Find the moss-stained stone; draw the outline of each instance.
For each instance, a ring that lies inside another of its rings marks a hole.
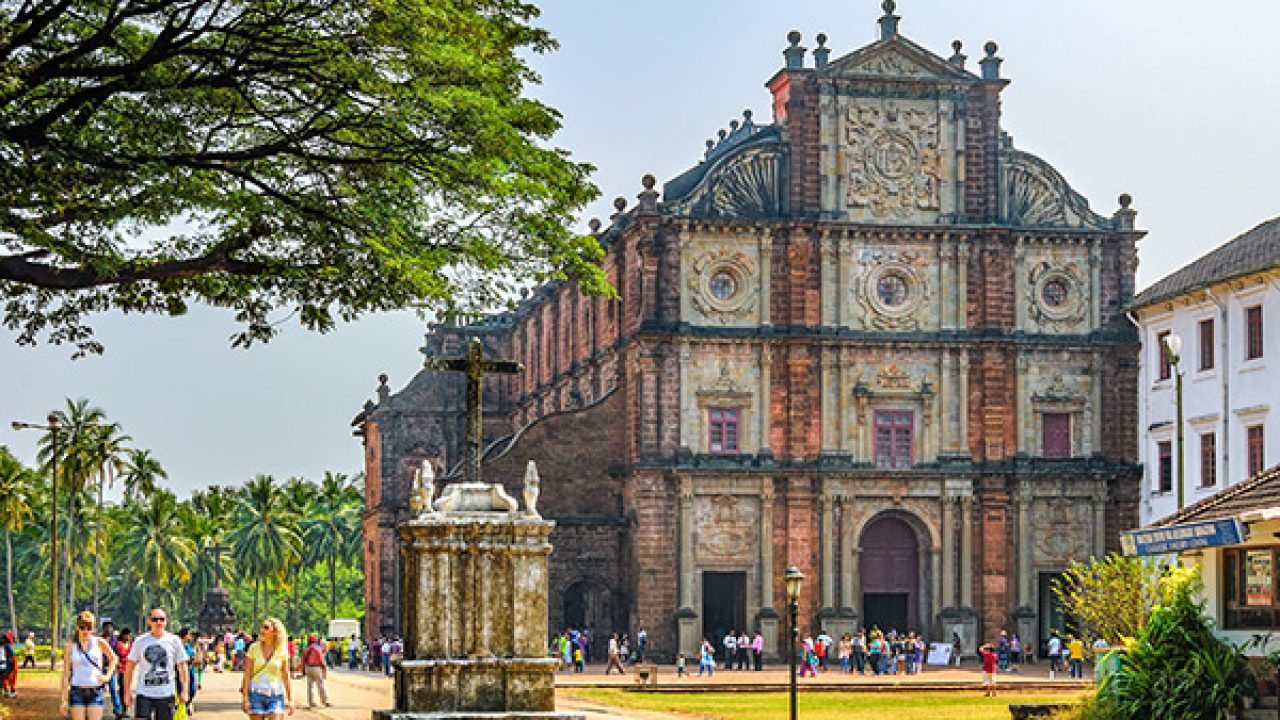
[[[395,710],[374,711],[375,720],[421,720],[427,718],[518,718],[579,717],[554,713],[554,660],[544,657],[547,639],[547,560],[552,548],[548,540],[555,523],[526,515],[503,502],[481,503],[495,486],[451,485],[431,510],[399,526],[402,578],[402,625],[405,629],[405,656],[395,669]]]

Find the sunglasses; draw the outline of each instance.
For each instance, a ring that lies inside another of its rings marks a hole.
[[[152,622],[166,622],[168,617],[159,617],[153,616],[148,619]]]

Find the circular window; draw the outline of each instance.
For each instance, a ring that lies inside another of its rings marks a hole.
[[[709,284],[709,289],[712,297],[721,302],[725,302],[731,299],[737,294],[738,284],[736,277],[730,271],[720,270],[715,273],[711,278]]]
[[[900,275],[896,273],[885,273],[878,279],[876,290],[879,300],[887,308],[898,308],[905,304],[908,296],[908,286],[906,280]]]
[[[1041,292],[1042,299],[1046,306],[1053,308],[1059,308],[1065,305],[1067,301],[1068,289],[1064,281],[1057,279],[1051,279],[1044,283]]]

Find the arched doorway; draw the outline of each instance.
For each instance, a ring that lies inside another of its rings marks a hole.
[[[860,542],[860,574],[864,625],[868,628],[875,626],[886,632],[892,629],[901,632],[924,630],[917,626],[920,597],[920,560],[916,533],[908,523],[899,517],[884,516],[874,520],[864,528]]]
[[[612,597],[608,588],[598,583],[583,580],[570,584],[563,595],[563,628],[554,628],[558,631],[567,628],[591,630],[591,642],[590,651],[592,659],[603,658],[600,652],[604,648],[611,633],[621,629],[615,627],[612,612]]]

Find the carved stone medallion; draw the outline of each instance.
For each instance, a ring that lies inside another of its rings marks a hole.
[[[708,317],[725,322],[734,317],[746,318],[755,310],[758,293],[758,282],[755,277],[755,262],[743,252],[724,247],[702,253],[694,260],[686,282],[691,301],[695,308]]]
[[[848,168],[847,202],[851,207],[868,209],[873,217],[889,220],[909,219],[919,211],[935,211],[941,209],[941,186],[944,181],[939,136],[939,119],[937,113],[913,108],[900,110],[891,104],[884,107],[872,106],[851,107],[846,113],[845,163]]]
[[[757,544],[759,510],[758,497],[719,495],[715,496],[699,496],[695,502],[695,549],[699,560],[713,562],[748,562],[755,556]]]
[[[855,299],[864,312],[858,314],[863,327],[884,330],[917,330],[921,324],[921,313],[931,295],[931,288],[925,273],[928,262],[924,256],[912,250],[893,251],[875,250],[864,250],[859,257],[859,265],[863,267],[862,282],[856,286]]]
[[[1084,318],[1087,306],[1083,279],[1079,268],[1073,263],[1057,267],[1045,261],[1034,266],[1028,275],[1026,291],[1029,313],[1033,319],[1043,325],[1053,326],[1058,329],[1081,322]]]

